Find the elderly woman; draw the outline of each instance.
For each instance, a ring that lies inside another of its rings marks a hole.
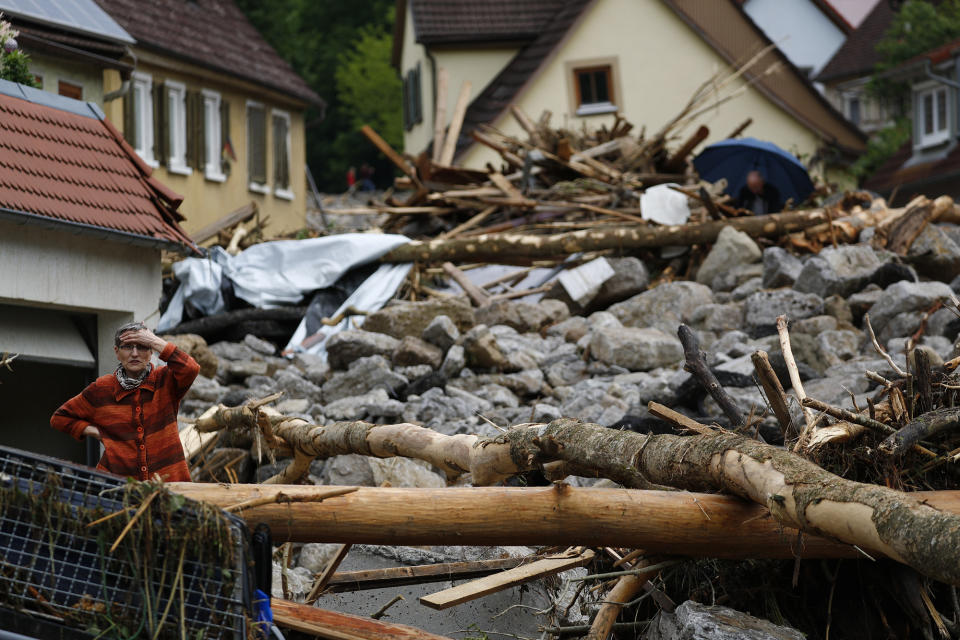
[[[115,334],[115,353],[120,363],[114,374],[102,376],[61,406],[51,418],[51,426],[81,441],[86,435],[101,440],[105,450],[96,468],[146,481],[157,473],[165,481],[191,481],[179,436],[177,421],[178,405],[199,373],[199,365],[191,356],[157,336],[141,323],[131,323],[121,327]],[[151,356],[155,350],[167,366],[152,367]]]

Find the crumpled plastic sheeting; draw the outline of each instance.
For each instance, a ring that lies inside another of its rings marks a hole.
[[[168,331],[182,321],[185,301],[210,315],[226,309],[219,287],[223,276],[232,281],[235,295],[258,308],[269,308],[301,302],[305,293],[332,285],[350,268],[376,260],[391,250],[410,241],[405,236],[393,234],[373,234],[351,233],[311,239],[274,241],[255,245],[233,257],[218,247],[213,247],[209,259],[187,258],[178,264],[179,272],[175,271],[181,284],[158,324],[157,331]]]
[[[382,264],[378,270],[368,277],[341,305],[333,315],[334,317],[349,307],[364,311],[374,311],[380,309],[390,300],[401,285],[412,267],[412,263]],[[359,326],[365,318],[364,316],[351,316],[343,319],[339,324],[331,326],[322,326],[315,334],[307,347],[301,345],[307,337],[306,318],[301,321],[284,351],[289,352],[305,352],[317,355],[326,360],[326,339],[338,332]]]
[[[656,185],[645,190],[641,196],[641,217],[646,220],[650,220],[665,225],[677,225],[684,224],[690,219],[690,213],[687,196],[670,188],[680,186],[675,183],[666,184]]]

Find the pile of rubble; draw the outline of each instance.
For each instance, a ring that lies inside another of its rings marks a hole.
[[[793,385],[777,326],[778,315],[790,318],[789,343],[803,389],[789,396],[788,409],[795,425],[806,421],[796,397],[809,397],[837,409],[870,410],[904,368],[914,371],[917,351],[935,371],[960,353],[955,341],[960,326],[950,281],[960,274],[960,226],[924,223],[902,253],[872,246],[886,226],[860,233],[860,244],[838,244],[801,258],[776,245],[763,248],[750,236],[731,227],[723,228],[692,280],[651,282],[646,265],[636,257],[604,258],[613,274],[587,298],[574,303],[559,284],[534,303],[499,300],[475,308],[467,297],[446,296],[418,302],[396,301],[366,316],[361,328],[340,332],[327,340],[326,359],[302,353],[280,358],[273,344],[249,335],[241,342],[219,342],[208,347],[212,356],[182,405],[181,418],[190,423],[217,403],[232,407],[283,391],[275,406],[277,412],[315,426],[359,420],[380,424],[415,423],[445,435],[474,434],[495,439],[513,424],[550,422],[565,417],[641,433],[674,433],[678,425],[649,410],[652,401],[695,420],[741,430],[684,364],[685,354],[676,327],[686,323],[709,355],[708,364],[725,392],[748,421],[748,431],[773,444],[784,446],[784,429],[758,385],[752,354],[766,351],[781,386],[789,391]],[[312,462],[306,480],[316,485],[446,487],[449,481],[439,469],[419,460],[348,454]],[[195,480],[262,483],[285,468],[291,459],[267,463],[262,441],[250,433],[226,432],[190,447]],[[580,606],[551,607],[586,570],[564,572],[561,582],[540,582],[531,601],[547,611],[541,619],[487,621],[484,628],[516,633],[516,629],[588,624],[591,603],[601,602],[603,594],[580,595]],[[309,544],[288,551],[291,569],[278,571],[277,594],[303,598],[340,546]],[[849,455],[879,455],[850,435],[810,440],[802,454],[831,461],[831,469],[849,463]],[[890,464],[875,460],[877,471],[852,475],[900,488],[949,488],[954,485],[917,476],[912,464]],[[393,547],[353,547],[354,561],[366,566],[398,553]],[[482,557],[468,548],[440,548],[432,561],[457,562]],[[769,618],[770,607],[752,606],[728,585],[727,601]],[[680,600],[694,593],[668,590],[683,573],[678,570],[657,588]],[[567,477],[573,486],[616,486],[608,479]],[[356,610],[359,602],[324,596],[319,604]],[[534,553],[534,549],[486,550],[483,558]],[[934,447],[936,458],[953,456],[954,437]],[[449,633],[451,626],[424,621],[425,628]],[[900,219],[932,204],[916,201]],[[725,578],[716,574],[705,579],[719,589]],[[786,616],[793,625],[810,622]],[[470,484],[469,473],[456,482]]]

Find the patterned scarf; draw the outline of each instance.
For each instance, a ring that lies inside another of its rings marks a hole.
[[[115,375],[119,383],[124,390],[130,390],[139,387],[142,382],[149,374],[152,371],[153,365],[149,363],[147,367],[138,377],[130,377],[120,364],[115,372]]]

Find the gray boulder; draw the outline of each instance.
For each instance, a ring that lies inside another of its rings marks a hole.
[[[763,288],[778,288],[793,285],[803,268],[803,264],[799,259],[780,247],[767,247],[763,253]]]
[[[234,382],[243,380],[251,376],[266,376],[269,371],[269,367],[267,363],[261,360],[243,360],[239,361],[221,360],[218,376],[228,382]]]
[[[325,404],[324,411],[327,418],[334,420],[358,420],[369,415],[368,407],[385,404],[389,399],[386,391],[381,388],[376,388],[365,394],[345,397]]]
[[[721,270],[713,279],[710,286],[715,293],[719,293],[728,292],[736,289],[745,283],[753,279],[760,279],[763,273],[763,266],[759,263],[750,263],[737,265],[728,270]]]
[[[918,328],[923,313],[939,300],[950,300],[952,291],[947,284],[940,282],[918,282],[900,281],[887,287],[876,303],[871,307],[869,312],[871,323],[882,344],[891,338],[905,336]]]
[[[421,336],[425,341],[438,347],[445,352],[460,338],[460,332],[455,324],[447,315],[438,315],[432,319],[423,332]]]
[[[923,275],[940,280],[949,280],[960,274],[960,245],[938,226],[928,224],[914,241],[908,250],[906,258],[909,263],[915,266],[918,272]]]
[[[436,370],[440,367],[444,354],[440,348],[421,339],[413,336],[407,336],[402,339],[392,355],[392,362],[396,366],[428,365]]]
[[[587,302],[581,305],[571,299],[562,285],[558,282],[544,295],[544,299],[553,299],[563,302],[573,314],[582,315],[593,311],[605,309],[614,303],[625,300],[646,290],[649,285],[649,273],[643,262],[635,257],[625,257],[623,258],[606,258],[609,265],[614,270],[614,274],[602,284],[595,295]]]
[[[250,360],[258,359],[258,354],[245,344],[222,341],[209,345],[209,349],[219,358],[233,361]]]
[[[673,335],[681,323],[686,321],[697,308],[713,302],[713,293],[709,287],[695,282],[680,281],[662,284],[655,288],[613,305],[608,309],[623,325],[636,328],[651,327],[659,329],[669,335]]]
[[[223,396],[227,393],[228,388],[221,385],[215,380],[199,374],[187,392],[184,398],[198,400],[212,404],[218,403]]]
[[[295,369],[289,369],[278,372],[274,377],[274,380],[277,390],[284,390],[286,398],[303,398],[315,402],[320,402],[322,399],[322,392],[320,387],[307,380],[297,373],[295,373]]]
[[[725,304],[707,304],[694,311],[689,319],[690,327],[697,329],[722,333],[738,329],[743,325],[743,303],[734,302]]]
[[[651,328],[642,329],[626,327],[622,328],[607,328],[594,332],[590,344],[590,350],[593,357],[606,363],[620,366],[633,371],[644,371],[663,366],[673,365],[683,359],[683,349],[678,339],[657,329]]]
[[[776,333],[776,318],[781,315],[786,314],[789,320],[797,320],[823,314],[823,301],[818,295],[810,293],[806,294],[788,289],[780,289],[769,291],[761,291],[753,294],[746,299],[744,314],[744,327],[747,333],[756,338],[762,336]]]
[[[730,226],[725,226],[720,232],[711,250],[697,272],[696,282],[706,285],[710,285],[718,274],[739,265],[748,264],[760,261],[762,256],[761,250],[749,235]]]
[[[848,296],[862,289],[868,283],[875,272],[889,259],[889,255],[881,256],[871,247],[865,244],[843,245],[837,247],[826,247],[819,254],[808,259],[793,286],[798,291],[818,294],[821,298],[833,295]]]
[[[671,613],[660,611],[646,631],[643,640],[804,640],[805,635],[793,628],[776,625],[770,622],[730,608],[716,605],[705,605],[689,600],[684,602]]]
[[[472,328],[464,335],[462,344],[468,365],[485,369],[493,369],[504,370],[509,364],[499,347],[495,337],[486,325],[481,324]]]
[[[418,302],[405,302],[389,305],[367,316],[363,326],[366,331],[383,333],[398,339],[410,335],[419,337],[436,316],[445,315],[452,320],[460,332],[464,332],[476,323],[472,307],[464,298],[451,298],[434,299]]]
[[[546,336],[555,336],[563,338],[567,342],[575,343],[588,332],[588,323],[585,317],[579,316],[574,316],[552,326],[546,330]]]
[[[378,333],[365,330],[347,330],[335,334],[326,341],[326,349],[330,366],[335,369],[345,369],[355,360],[373,355],[390,356],[399,344],[399,340],[383,333]]]
[[[443,376],[447,378],[452,378],[460,374],[460,373],[466,365],[466,357],[464,348],[460,345],[452,345],[449,349],[446,354],[440,370]]]
[[[383,356],[377,355],[359,359],[352,363],[347,372],[336,372],[323,386],[323,396],[328,403],[339,399],[362,394],[374,388],[382,388],[390,395],[394,395],[409,383],[409,379],[391,370],[389,363]]]
[[[246,334],[243,339],[243,343],[255,352],[270,356],[274,355],[276,352],[276,347],[271,343],[251,334]]]

